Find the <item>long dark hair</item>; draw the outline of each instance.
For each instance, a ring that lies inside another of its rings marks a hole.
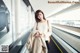
[[[41,21],[38,17],[39,12],[41,12],[43,15],[43,19],[46,20],[43,12],[44,11],[38,10],[35,12],[35,19],[37,23]]]

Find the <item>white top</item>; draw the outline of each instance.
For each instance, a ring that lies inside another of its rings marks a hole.
[[[47,23],[47,21],[43,22],[39,22],[37,26],[37,24],[36,23],[33,29],[33,34],[34,34],[38,31],[41,33],[39,34],[44,34],[45,36],[44,35],[45,40],[49,40],[49,36],[52,34],[52,30],[50,22]],[[38,26],[38,30],[36,30],[36,27]],[[49,28],[49,32],[48,30]]]

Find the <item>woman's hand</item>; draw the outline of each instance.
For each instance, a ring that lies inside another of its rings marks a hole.
[[[38,32],[36,32],[34,36],[37,38],[42,36],[41,35],[39,32]]]

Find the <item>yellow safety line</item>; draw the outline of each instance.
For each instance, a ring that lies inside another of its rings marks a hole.
[[[52,40],[60,51],[62,53],[63,53],[63,52],[57,44],[53,39],[51,36],[51,38]]]

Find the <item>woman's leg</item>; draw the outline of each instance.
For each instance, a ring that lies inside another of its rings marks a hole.
[[[48,49],[49,51],[50,47],[48,41],[45,41]]]

